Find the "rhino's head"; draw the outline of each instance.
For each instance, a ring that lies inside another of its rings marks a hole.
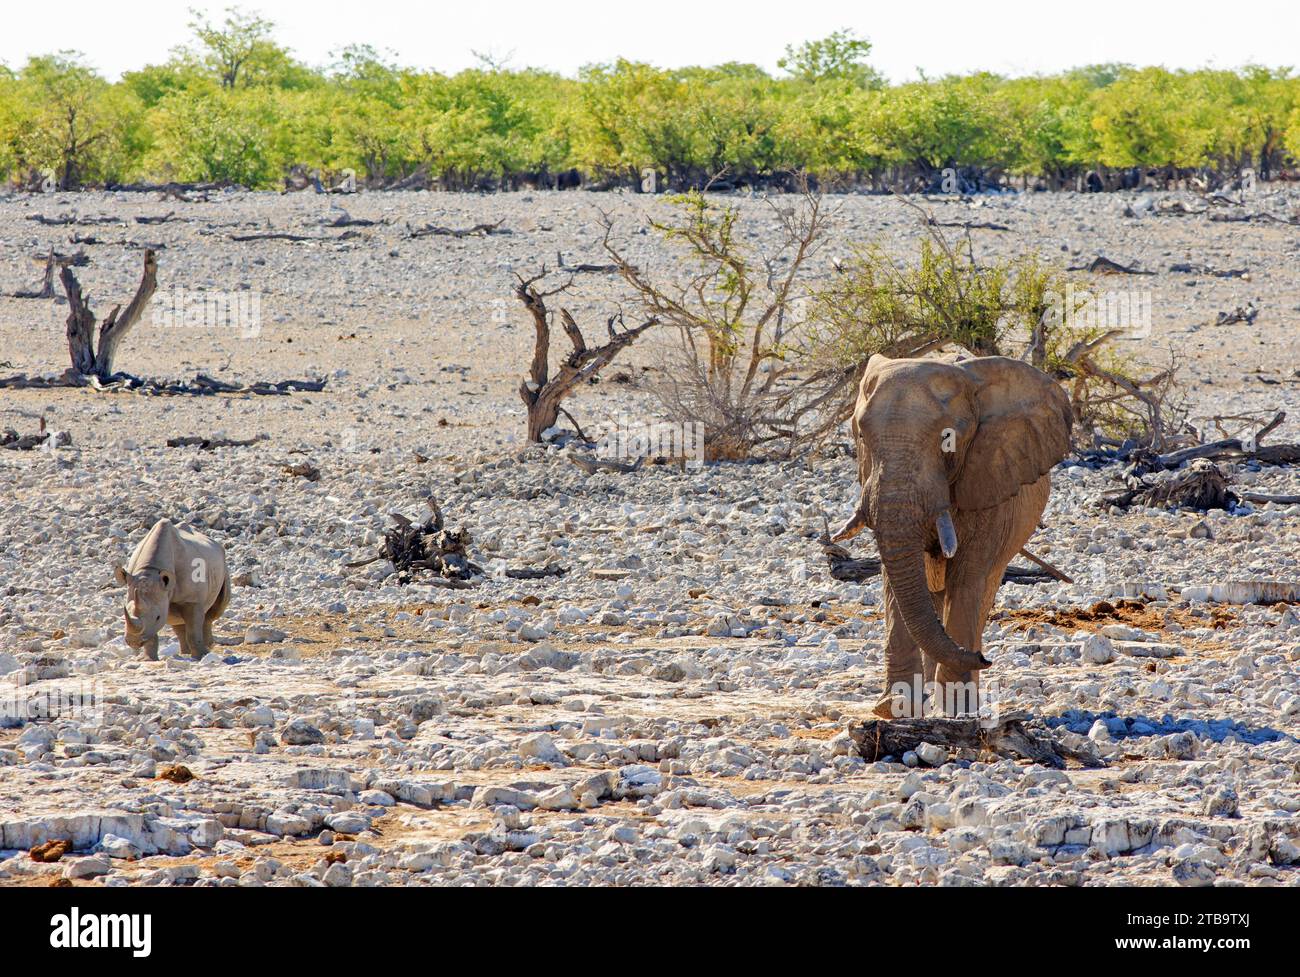
[[[138,648],[155,639],[167,619],[173,584],[173,575],[168,571],[149,568],[135,574],[128,573],[124,567],[118,566],[115,570],[115,578],[119,585],[127,586],[127,598],[124,608],[125,630],[125,641],[130,647]]]

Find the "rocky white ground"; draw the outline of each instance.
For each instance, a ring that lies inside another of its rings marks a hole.
[[[128,295],[138,275],[139,243],[158,244],[162,287],[259,291],[265,319],[259,335],[144,325],[128,339],[118,365],[136,375],[246,380],[327,376],[325,392],[281,397],[156,397],[82,390],[0,391],[0,425],[32,431],[39,416],[72,439],[59,449],[0,454],[0,703],[54,703],[56,719],[0,722],[0,884],[509,884],[1300,884],[1300,611],[1289,605],[1225,605],[1203,599],[1206,583],[1297,578],[1300,506],[1243,507],[1235,513],[1102,512],[1093,502],[1113,473],[1063,464],[1034,551],[1072,572],[1076,585],[1005,586],[987,636],[997,708],[1024,711],[1095,745],[1105,768],[1056,770],[933,754],[867,764],[844,731],[869,713],[882,674],[879,587],[833,581],[815,537],[852,505],[854,469],[849,457],[586,476],[556,448],[519,450],[524,418],[515,392],[532,333],[510,297],[511,276],[547,260],[600,261],[594,208],[614,208],[625,244],[642,263],[671,260],[651,236],[636,233],[646,198],[572,193],[487,196],[365,195],[343,200],[351,216],[385,221],[342,240],[235,242],[229,236],[270,229],[334,236],[335,198],[241,194],[194,205],[124,194],[0,199],[0,292],[36,285],[33,255],[92,234],[91,265],[77,271],[99,308]],[[978,215],[1013,228],[976,237],[992,253],[1032,249],[1074,265],[1098,253],[1156,270],[1151,359],[1179,355],[1199,417],[1275,407],[1292,413],[1273,438],[1296,441],[1300,227],[1143,214],[1143,197],[1039,195],[984,201]],[[200,526],[224,543],[239,584],[208,660],[145,662],[123,645],[111,568],[162,515]],[[372,552],[393,510],[419,518],[431,493],[455,527],[467,526],[486,579],[468,591],[397,583],[384,564],[343,566]],[[61,372],[63,306],[32,300],[0,299],[0,372]],[[571,405],[585,426],[654,410],[636,377],[656,360],[648,348],[611,368],[631,378],[578,393]],[[916,236],[915,220],[897,201],[856,197],[843,201],[843,242],[877,237],[901,253]],[[596,332],[619,290],[604,277],[586,276],[571,308]],[[502,220],[509,236],[408,239],[404,226]],[[1237,476],[1259,492],[1300,493],[1300,471],[1269,467]],[[214,451],[165,447],[168,436],[265,437],[262,442]],[[563,579],[515,581],[503,569],[554,562],[571,568]],[[1255,325],[1213,326],[1215,314],[1252,301],[1264,309]],[[743,200],[747,232],[766,240],[775,233],[762,201]],[[1169,272],[1171,263],[1250,269],[1249,281]],[[63,213],[119,221],[48,228],[26,217]],[[35,862],[29,848],[62,837],[72,849],[57,863]],[[282,466],[307,459],[321,468],[319,482],[286,474]],[[967,205],[933,203],[949,219]],[[1295,194],[1267,200],[1281,214]],[[180,764],[194,780],[166,780]]]

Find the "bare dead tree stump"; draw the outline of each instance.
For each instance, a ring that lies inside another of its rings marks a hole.
[[[93,376],[102,381],[109,381],[114,375],[113,362],[120,343],[139,320],[156,290],[157,265],[155,253],[151,248],[144,251],[142,278],[134,295],[124,310],[119,304],[99,325],[97,346],[94,333],[95,316],[71,267],[64,265],[60,271],[60,278],[68,298],[70,309],[67,321],[67,336],[73,371],[83,376]]]
[[[638,326],[619,331],[614,327],[622,321],[619,315],[609,317],[607,324],[609,342],[595,348],[588,347],[579,326],[567,309],[560,308],[560,323],[574,348],[553,378],[549,374],[551,315],[545,304],[546,299],[567,290],[572,281],[550,290],[540,291],[534,286],[547,274],[544,268],[540,274],[527,279],[520,276],[515,294],[532,316],[535,329],[535,343],[530,371],[518,390],[528,413],[528,441],[541,442],[543,432],[556,425],[561,409],[561,402],[581,384],[591,379],[639,336],[660,321],[653,317]]]
[[[54,279],[56,264],[55,252],[51,249],[45,263],[41,289],[35,291],[15,293],[15,297],[22,298],[51,299],[55,297],[54,284]]]
[[[70,265],[79,266],[90,263],[88,256],[81,250],[71,255],[61,254],[51,249],[45,257],[36,259],[44,262],[44,268],[41,288],[34,290],[24,290],[13,293],[13,298],[28,299],[55,299],[55,288],[54,283],[56,269]]]
[[[431,514],[422,525],[399,513],[389,513],[395,527],[387,530],[377,556],[345,564],[349,568],[361,567],[385,558],[393,564],[401,583],[409,583],[416,571],[428,571],[432,575],[426,579],[454,589],[465,589],[472,586],[472,578],[482,575],[482,569],[468,559],[468,550],[472,537],[467,529],[449,530],[446,526],[443,514],[435,499],[430,496],[425,499]]]

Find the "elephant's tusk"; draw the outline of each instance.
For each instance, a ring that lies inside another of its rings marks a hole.
[[[861,493],[855,512],[845,524],[831,536],[831,541],[837,543],[850,539],[859,534],[868,524],[868,504],[866,488]]]
[[[954,525],[949,511],[945,510],[936,518],[936,525],[941,549],[945,558],[952,558],[957,551],[958,541]]]

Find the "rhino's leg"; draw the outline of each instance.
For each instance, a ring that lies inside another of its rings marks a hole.
[[[228,575],[223,582],[217,598],[212,607],[209,608],[204,616],[203,629],[204,644],[210,651],[213,646],[213,624],[224,612],[229,603],[230,585]]]
[[[172,629],[178,641],[179,647],[179,654],[183,656],[191,654],[190,644],[187,632],[186,626],[182,624],[174,624]]]
[[[158,661],[158,638],[155,636],[146,640],[142,646],[148,660],[153,661]]]
[[[209,652],[206,630],[205,613],[199,605],[195,604],[187,608],[184,613],[185,619],[185,629],[188,641],[188,654],[196,660],[200,659]]]

